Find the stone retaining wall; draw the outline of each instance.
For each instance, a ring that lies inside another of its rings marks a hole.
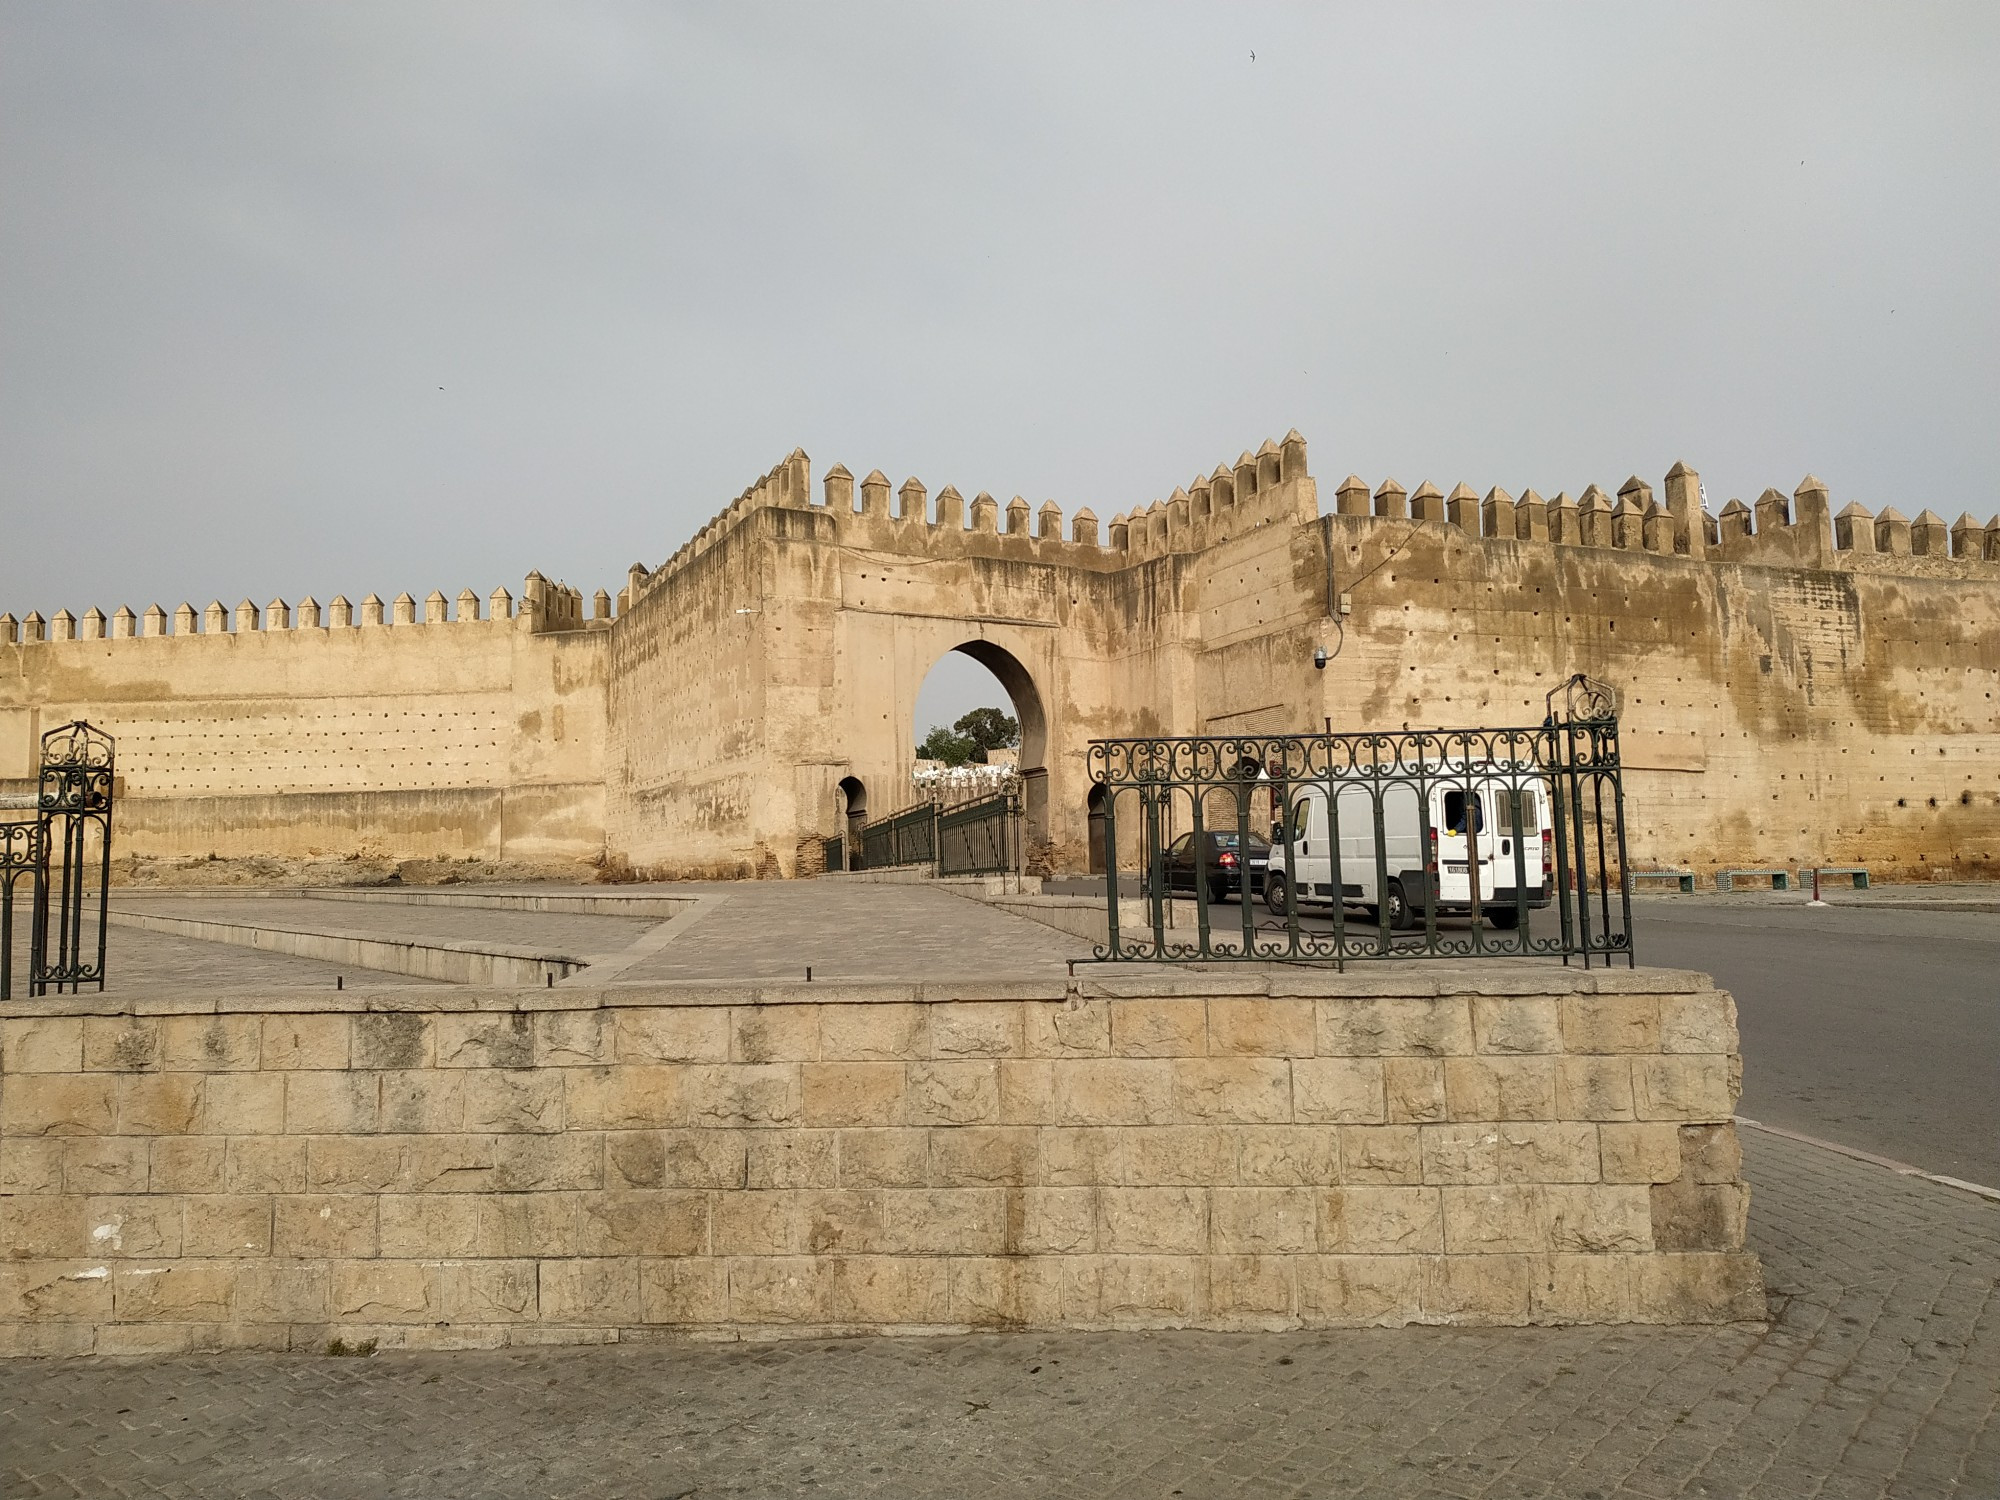
[[[1733,1002],[1697,974],[1516,967],[1480,973],[1122,975],[1080,984],[624,986],[593,991],[358,991],[168,1001],[40,1000],[10,1006],[0,1034],[0,1352],[30,1354],[324,1346],[334,1338],[428,1347],[631,1338],[1026,1327],[1115,1328],[1711,1320],[1762,1317],[1761,1275],[1742,1243],[1747,1202],[1731,1115],[1740,1076]]]

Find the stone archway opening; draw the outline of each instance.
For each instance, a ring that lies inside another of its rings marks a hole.
[[[1106,806],[1108,793],[1102,784],[1093,783],[1086,800],[1087,836],[1087,871],[1091,874],[1106,873],[1108,866],[1105,837],[1107,822]]]
[[[1015,753],[1023,788],[1023,811],[1030,850],[1047,840],[1047,776],[1048,719],[1042,695],[1025,665],[1011,651],[988,640],[967,640],[944,652],[927,674],[918,696],[911,729],[913,743],[920,746],[932,727],[950,728],[964,712],[977,707],[1004,707],[1019,724],[1019,738]]]
[[[849,774],[838,783],[837,790],[840,800],[841,827],[843,834],[844,860],[848,868],[856,868],[858,855],[862,845],[863,830],[868,820],[868,805],[865,784],[858,778]]]

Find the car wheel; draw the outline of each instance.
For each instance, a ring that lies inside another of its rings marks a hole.
[[[1286,914],[1288,891],[1287,881],[1282,874],[1272,873],[1265,876],[1264,889],[1264,900],[1269,910],[1276,915],[1282,916]]]
[[[1483,908],[1483,914],[1489,923],[1496,929],[1506,931],[1515,930],[1519,924],[1519,913],[1516,907],[1509,906]]]
[[[1410,931],[1415,924],[1410,907],[1401,884],[1393,880],[1388,883],[1387,892],[1389,900],[1389,926],[1393,931]]]
[[[1209,899],[1211,905],[1223,904],[1229,897],[1233,888],[1226,878],[1219,881],[1212,881],[1210,886]]]

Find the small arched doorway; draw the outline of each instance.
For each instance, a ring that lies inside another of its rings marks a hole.
[[[837,789],[840,796],[843,834],[843,865],[850,870],[860,867],[863,831],[868,820],[867,797],[864,783],[858,778],[850,775],[839,781]]]
[[[1105,842],[1107,789],[1101,784],[1093,784],[1086,803],[1088,834],[1088,872],[1092,874],[1104,873],[1108,865]]]

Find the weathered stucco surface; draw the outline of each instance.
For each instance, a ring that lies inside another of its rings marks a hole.
[[[842,824],[842,780],[859,781],[876,816],[910,801],[911,721],[921,680],[944,651],[966,649],[1001,675],[1022,718],[1031,822],[1053,868],[1081,869],[1087,860],[1086,743],[1103,735],[1540,722],[1547,689],[1582,670],[1620,689],[1634,862],[1710,869],[1794,860],[1866,865],[1880,877],[1990,876],[2000,863],[2000,524],[1832,508],[1818,480],[1704,515],[1692,471],[1575,499],[1345,481],[1325,509],[1296,433],[1102,528],[1092,511],[1062,512],[831,470],[816,493],[803,453],[774,468],[657,570],[633,569],[614,618],[585,619],[580,597],[532,579],[518,619],[447,621],[441,595],[381,626],[292,626],[289,610],[212,610],[164,635],[123,620],[0,617],[0,777],[26,775],[36,730],[81,715],[118,735],[126,847],[141,852],[225,855],[323,850],[595,861],[660,875],[795,874]]]

